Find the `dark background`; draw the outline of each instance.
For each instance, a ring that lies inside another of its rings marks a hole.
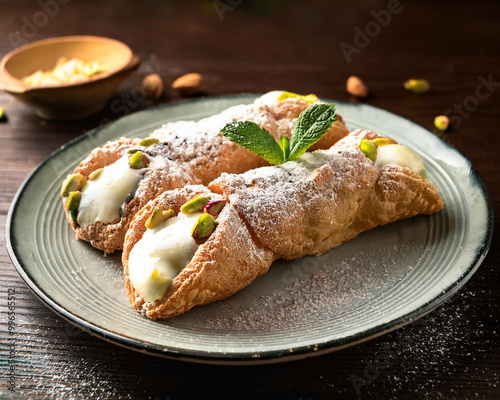
[[[365,102],[408,118],[434,131],[432,118],[448,110],[455,127],[441,136],[471,159],[488,188],[495,207],[500,203],[498,120],[500,83],[495,84],[482,101],[475,95],[482,78],[499,83],[500,79],[500,2],[445,1],[401,1],[384,25],[374,23],[391,2],[381,1],[334,2],[322,1],[132,1],[37,1],[0,0],[0,57],[20,44],[54,36],[82,34],[109,36],[126,42],[143,61],[139,72],[124,83],[101,113],[77,122],[46,122],[35,116],[32,110],[0,91],[0,107],[5,107],[9,122],[0,124],[0,234],[3,242],[6,215],[15,192],[32,169],[62,144],[96,126],[132,112],[181,98],[171,89],[158,101],[145,100],[138,90],[142,78],[151,71],[161,74],[168,86],[176,77],[188,72],[201,72],[206,79],[205,96],[267,91],[278,88],[340,100],[353,101],[344,89],[347,76],[354,74],[363,78],[372,93]],[[189,364],[140,354],[100,340],[61,319],[37,300],[18,275],[8,258],[4,244],[0,247],[1,367],[0,393],[8,394],[5,339],[7,335],[7,289],[15,288],[19,330],[16,358],[16,392],[21,398],[176,399],[196,397],[218,398],[255,397],[321,399],[326,398],[491,399],[500,398],[499,251],[497,235],[485,261],[467,285],[445,304],[417,322],[379,338],[338,352],[291,363],[249,367],[230,367]],[[432,86],[430,93],[418,97],[403,90],[403,81],[416,77],[428,78]],[[29,26],[47,3],[57,4],[43,24]],[[356,33],[371,28],[372,37],[362,43]],[[347,58],[342,49],[347,44],[356,48]]]

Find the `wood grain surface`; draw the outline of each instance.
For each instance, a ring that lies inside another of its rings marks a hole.
[[[485,182],[496,209],[500,204],[499,162],[500,54],[500,3],[463,1],[355,1],[351,2],[234,0],[177,2],[173,1],[1,0],[0,5],[0,56],[25,42],[62,35],[89,34],[114,37],[127,43],[142,59],[140,70],[120,87],[103,111],[89,118],[71,122],[50,122],[39,119],[32,110],[0,91],[0,106],[5,108],[9,121],[0,124],[0,310],[1,364],[0,398],[41,399],[156,399],[212,398],[395,399],[500,399],[500,353],[499,325],[500,249],[497,234],[481,267],[464,288],[441,307],[418,321],[369,342],[331,354],[283,364],[247,367],[197,365],[148,356],[105,342],[71,325],[43,305],[25,285],[10,261],[4,243],[5,220],[15,193],[32,170],[62,144],[101,124],[139,110],[180,99],[181,95],[170,89],[157,101],[145,99],[140,92],[141,79],[150,72],[159,73],[168,85],[177,77],[188,72],[199,72],[206,78],[204,96],[266,91],[278,88],[346,101],[355,101],[344,91],[347,76],[358,75],[368,84],[371,94],[364,102],[394,112],[433,130],[433,118],[448,111],[456,127],[441,135],[470,159]],[[403,81],[415,77],[427,78],[432,86],[429,93],[418,97],[403,90]],[[16,341],[14,348],[8,347],[8,291],[15,291]],[[13,350],[14,363],[9,363],[9,351]]]

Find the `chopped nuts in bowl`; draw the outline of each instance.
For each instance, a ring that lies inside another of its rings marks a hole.
[[[102,109],[113,93],[123,81],[137,70],[140,61],[124,43],[109,38],[92,36],[68,36],[41,40],[22,46],[7,54],[0,63],[0,88],[34,109],[37,115],[46,119],[64,120],[77,119],[94,113]],[[61,57],[67,60],[61,62]]]

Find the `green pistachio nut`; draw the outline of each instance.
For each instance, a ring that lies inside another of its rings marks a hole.
[[[204,206],[208,203],[211,198],[209,197],[204,196],[200,196],[194,198],[187,202],[180,208],[181,212],[185,214],[189,214],[202,210]]]
[[[398,143],[394,140],[390,138],[384,137],[380,137],[382,138],[376,138],[372,140],[376,147],[383,146],[391,144],[396,144]]]
[[[78,211],[79,210],[74,210],[76,211],[68,211],[68,214],[72,220],[76,222],[77,221]]]
[[[435,127],[440,130],[443,131],[444,131],[448,128],[449,124],[449,119],[448,117],[444,115],[440,115],[440,116],[435,117],[434,122]]]
[[[162,223],[175,216],[174,210],[170,209],[164,210],[162,205],[157,205],[154,209],[152,213],[145,223],[145,227],[148,229],[153,229]]]
[[[361,151],[368,157],[373,161],[375,161],[377,156],[377,150],[376,146],[372,140],[366,139],[362,139],[359,146]]]
[[[5,109],[2,107],[0,107],[0,121],[7,121],[6,112],[5,114]]]
[[[159,139],[155,138],[144,138],[140,143],[141,146],[148,147],[154,144],[158,144],[160,143]]]
[[[216,200],[214,201],[210,201],[203,207],[203,211],[210,214],[215,217],[215,215],[216,217],[225,205],[225,201],[223,200]]]
[[[278,102],[289,98],[298,98],[307,102],[310,104],[314,104],[315,103],[319,100],[317,96],[313,94],[305,95],[300,95],[295,93],[289,92],[282,92],[278,98],[277,100]]]
[[[128,159],[130,167],[134,169],[141,169],[146,167],[148,159],[146,155],[145,155],[140,151],[138,151],[131,155],[130,155]]]
[[[94,181],[95,181],[100,178],[104,169],[105,168],[100,168],[92,172],[89,176],[89,180]]]
[[[215,220],[212,215],[207,213],[201,214],[192,230],[191,235],[194,239],[199,239],[207,237],[214,231],[215,227]]]
[[[83,186],[85,181],[84,180],[83,176],[81,174],[77,173],[77,174],[68,175],[66,179],[63,182],[61,188],[61,197],[68,197],[70,193],[71,192],[80,190]]]
[[[79,191],[71,191],[69,194],[68,199],[66,204],[66,208],[69,215],[75,222],[78,214],[78,210],[81,200],[81,192]]]
[[[152,213],[146,221],[145,226],[148,229],[152,229],[156,227],[163,222],[162,217],[163,207],[160,205],[156,205]]]
[[[171,209],[167,209],[162,212],[162,214],[164,221],[165,221],[175,216],[175,211]]]
[[[300,99],[305,101],[309,103],[309,104],[313,104],[320,100],[319,99],[316,95],[312,94],[308,94],[310,95],[300,95],[299,97]]]
[[[426,92],[430,89],[430,84],[427,80],[423,79],[410,79],[404,82],[404,88],[415,94],[422,94]]]

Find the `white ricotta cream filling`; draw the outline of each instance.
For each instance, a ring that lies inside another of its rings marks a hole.
[[[278,98],[285,92],[276,90],[268,92],[256,99],[256,102],[262,104],[269,106],[271,106],[277,103],[278,102]]]
[[[422,178],[427,179],[427,174],[425,166],[421,158],[417,154],[407,147],[399,144],[388,144],[390,145],[379,146],[377,149],[377,155],[375,163],[377,167],[389,164],[395,164],[406,167],[420,175]]]
[[[82,191],[82,196],[77,217],[77,221],[80,226],[85,226],[98,221],[104,223],[108,223],[120,217],[120,208],[136,190],[139,182],[143,175],[144,170],[130,168],[128,161],[129,154],[126,154],[117,161],[103,168],[101,175],[94,181],[88,181]]]
[[[185,214],[181,213],[152,229],[147,229],[141,238],[131,250],[128,262],[130,280],[133,286],[144,300],[151,302],[161,298],[179,272],[188,265],[199,246],[191,236],[191,232],[201,212],[191,214]]]

